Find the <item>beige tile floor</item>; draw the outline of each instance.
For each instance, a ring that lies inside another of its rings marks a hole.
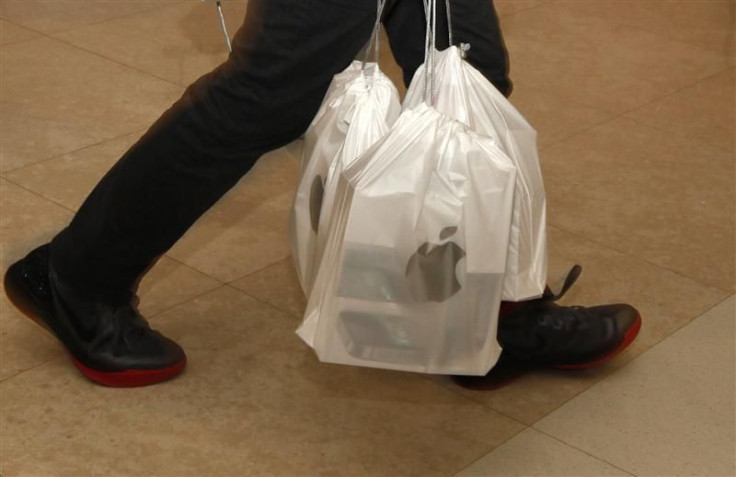
[[[304,304],[291,263],[285,224],[298,171],[299,142],[269,154],[157,264],[141,285],[142,307],[153,323],[185,346],[192,362],[182,378],[151,388],[124,390],[103,389],[86,382],[67,362],[58,345],[0,298],[0,471],[3,476],[80,476],[393,475],[734,476],[734,339],[736,267],[734,41],[736,6],[727,0],[497,0],[497,6],[509,49],[516,88],[512,99],[538,129],[550,205],[551,279],[557,279],[572,263],[583,263],[585,274],[566,299],[567,303],[631,302],[642,311],[646,323],[637,342],[614,363],[586,372],[537,372],[495,392],[462,390],[448,379],[321,364],[293,333]],[[101,175],[192,79],[224,60],[225,52],[211,5],[191,0],[4,0],[0,5],[1,102],[0,130],[0,262],[2,269],[62,228]],[[242,0],[224,2],[231,33],[237,26],[246,6]],[[384,48],[385,69],[398,80],[400,72]]]

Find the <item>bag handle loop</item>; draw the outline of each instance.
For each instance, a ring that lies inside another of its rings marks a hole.
[[[377,16],[372,33],[365,50],[365,53],[361,67],[365,73],[372,51],[375,63],[378,63],[380,56],[380,28],[383,11],[387,0],[377,0]]]

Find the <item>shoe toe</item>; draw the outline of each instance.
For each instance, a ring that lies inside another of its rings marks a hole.
[[[621,304],[615,305],[616,309],[613,318],[616,324],[616,327],[620,332],[625,333],[637,324],[640,320],[640,314],[637,309],[630,305],[626,304]]]
[[[168,338],[164,338],[165,340],[164,346],[165,348],[165,354],[168,358],[169,363],[173,365],[178,363],[185,362],[187,358],[185,353],[183,349],[179,344]]]

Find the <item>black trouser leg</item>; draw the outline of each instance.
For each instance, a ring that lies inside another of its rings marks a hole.
[[[375,17],[375,0],[251,0],[244,24],[233,40],[234,50],[227,62],[189,87],[185,93],[117,163],[90,194],[68,227],[52,240],[51,261],[57,275],[69,285],[93,299],[126,300],[135,281],[155,259],[169,249],[199,217],[230,189],[253,165],[262,154],[290,142],[303,133],[316,112],[333,75],[345,68],[369,38]],[[470,60],[501,89],[508,92],[505,53],[491,3],[477,0],[452,0],[456,40],[473,44]],[[386,24],[397,59],[409,80],[423,60],[424,16],[421,0],[399,0],[386,15]]]
[[[468,43],[472,46],[466,59],[474,66],[506,96],[510,95],[512,87],[508,73],[509,67],[507,51],[502,36],[498,19],[491,0],[451,0],[453,44]],[[384,22],[390,41],[392,51],[404,74],[404,81],[408,87],[416,69],[424,62],[424,43],[426,26],[422,1],[397,0],[384,17]],[[440,51],[448,46],[447,19],[444,0],[437,0],[437,47]]]
[[[134,283],[153,261],[171,247],[191,225],[244,175],[262,154],[288,143],[304,132],[317,110],[333,75],[345,68],[369,38],[375,18],[374,0],[251,0],[244,24],[233,40],[233,51],[227,62],[189,87],[185,93],[118,162],[93,190],[67,228],[55,237],[51,246],[51,263],[60,279],[91,298],[109,301],[126,300]]]

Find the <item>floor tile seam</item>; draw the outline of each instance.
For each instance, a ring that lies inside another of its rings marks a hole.
[[[722,152],[731,156],[730,162],[733,162],[733,158],[736,152],[717,144],[713,144],[708,141],[699,138],[689,134],[687,135],[679,135],[680,138],[684,138],[689,142],[697,143],[701,146],[705,146]],[[626,119],[636,123],[656,129],[660,132],[669,134],[673,134],[670,128],[642,120],[635,117],[625,117],[622,119]]]
[[[247,292],[232,285],[232,283],[224,283],[223,286],[245,295],[250,298],[251,298],[260,303],[267,306],[267,307],[277,311],[281,314],[284,314],[288,316],[293,318],[295,317],[299,318],[299,316],[292,313],[284,310],[266,301]]]
[[[3,177],[3,181],[4,180],[13,185],[43,200],[59,207],[63,209],[63,210],[72,214],[72,217],[76,212],[76,210],[70,208],[65,205],[60,203],[53,199],[47,197],[40,193],[28,188],[23,185],[16,182],[7,177]]]
[[[456,395],[471,401],[483,407],[501,415],[525,427],[530,427],[530,424],[500,409],[495,408],[494,406],[472,395],[463,393],[460,388],[459,385],[450,383],[438,383],[430,377],[434,375],[423,375],[422,378],[455,394]],[[478,395],[482,392],[493,392],[493,390],[488,390],[484,391],[478,391]]]
[[[229,280],[225,281],[225,283],[231,284],[235,282],[252,276],[258,273],[263,271],[268,268],[279,264],[280,263],[292,259],[290,251],[287,257],[280,258],[272,262],[270,262],[266,265],[262,266],[255,270],[250,271],[245,274]],[[281,195],[291,194],[291,191],[286,193]]]
[[[556,140],[539,148],[540,153],[549,149],[557,146],[565,142],[583,135],[600,126],[623,119],[632,119],[625,117],[634,112],[650,106],[677,94],[701,82],[723,73],[727,70],[735,67],[731,64],[718,71],[678,87],[674,90],[655,97],[643,103],[622,111],[616,111],[603,108],[599,105],[582,102],[576,97],[571,97],[566,94],[547,93],[565,102],[572,103],[610,115],[611,116],[601,121],[577,131],[563,139]],[[532,84],[530,85],[533,89],[540,90],[544,89]],[[657,130],[661,129],[650,126]]]
[[[612,123],[622,119],[625,119],[636,122],[660,131],[664,129],[641,121],[635,121],[627,116],[661,101],[678,94],[687,89],[723,73],[728,70],[736,67],[728,66],[721,70],[705,77],[701,78],[682,86],[671,92],[662,95],[629,109],[622,111],[615,111],[604,109],[597,105],[592,105],[567,96],[554,93],[549,94],[563,101],[571,102],[587,108],[588,108],[612,115],[606,119],[584,128],[571,134],[563,139],[556,140],[539,148],[540,153],[547,150],[558,146],[563,143],[588,133],[594,129],[602,126],[608,123]],[[533,89],[540,89],[534,85]],[[689,138],[688,141],[696,141]]]
[[[37,160],[30,163],[24,164],[17,167],[2,171],[2,175],[6,176],[30,167],[37,166],[50,161],[62,158],[64,156],[78,153],[94,147],[102,145],[106,143],[118,140],[138,132],[142,135],[146,128],[140,127],[135,128],[135,129],[113,137],[103,139],[97,142],[74,149],[56,154],[52,156]]]
[[[706,76],[683,85],[675,91],[666,94],[660,98],[635,107],[629,110],[626,114],[631,114],[652,105],[652,104],[663,100],[680,93],[701,83],[713,79],[718,76],[725,73],[729,70],[736,70],[736,65],[727,65],[720,70],[712,73]]]
[[[679,38],[674,38],[666,34],[651,30],[645,27],[628,23],[623,21],[614,23],[610,20],[590,15],[582,14],[582,15],[604,22],[607,26],[618,25],[623,26],[630,29],[648,33],[671,42],[683,44],[708,52],[723,58],[725,62],[729,60],[729,54],[727,53],[718,51],[710,47],[708,47],[686,40]],[[574,10],[572,10],[564,4],[559,4],[551,3],[555,7],[574,12]],[[658,0],[650,0],[654,2]],[[697,3],[695,0],[693,3]]]
[[[481,455],[477,458],[473,460],[468,464],[451,474],[454,477],[458,475],[462,472],[469,468],[489,455],[523,432],[531,428],[529,425],[524,424],[522,428],[518,431],[507,437],[495,446],[485,453]]]
[[[634,113],[635,112],[667,99],[680,93],[687,89],[691,88],[702,82],[709,80],[725,72],[730,69],[735,69],[736,66],[732,65],[724,65],[722,68],[707,75],[693,80],[680,86],[671,92],[665,93],[661,96],[655,99],[649,101],[641,105],[635,106],[619,116],[619,117]]]
[[[547,437],[552,439],[567,447],[574,449],[600,462],[602,462],[618,470],[623,472],[628,475],[634,477],[637,475],[632,471],[615,464],[604,458],[593,454],[572,444],[561,439],[556,436],[532,426],[530,426],[531,429],[544,435]]]
[[[500,15],[500,13],[498,16],[501,22],[501,26],[503,27],[503,19],[512,17],[531,10],[536,9],[542,7],[546,5],[551,5],[553,4],[551,0],[541,0],[540,4],[529,6],[516,11]],[[497,10],[494,6],[494,10],[498,11]]]
[[[218,284],[218,289],[220,285],[224,285],[228,283],[212,275],[193,266],[188,264],[182,260],[178,259],[167,253],[163,255],[168,259],[174,262],[180,266],[184,267],[195,272],[213,280],[215,280]],[[180,237],[177,241],[178,242],[184,237]]]
[[[669,334],[656,342],[617,369],[613,370],[610,374],[603,376],[594,382],[588,387],[575,394],[572,397],[534,421],[534,422],[528,425],[534,429],[547,434],[543,430],[537,427],[540,422],[563,407],[568,404],[574,399],[592,390],[596,387],[602,385],[603,382],[620,373],[626,368],[630,366],[635,362],[650,353],[665,341],[671,338],[677,333],[687,326],[719,306],[736,294],[732,293],[711,306],[701,313],[692,319],[678,327]],[[572,445],[558,438],[558,440],[572,446]]]
[[[599,121],[586,126],[578,131],[574,131],[569,134],[550,141],[543,145],[538,147],[540,155],[546,151],[562,144],[579,136],[589,132],[594,129],[603,126],[609,122],[612,122],[622,117],[621,115],[585,104],[577,103],[582,106],[600,111],[606,114],[613,114],[613,115]],[[570,99],[554,95],[558,98],[565,102],[570,102]],[[544,159],[539,158],[543,163]]]
[[[638,355],[634,357],[619,368],[614,370],[608,374],[596,378],[586,387],[575,393],[567,399],[532,422],[527,424],[536,430],[542,431],[536,427],[539,422],[552,414],[579,396],[591,390],[633,363],[635,361],[647,354],[656,347],[682,329],[727,300],[735,294],[732,293],[717,302],[696,316],[679,326],[670,333],[655,342],[649,346]]]
[[[145,318],[150,320],[157,319],[162,315],[171,311],[178,307],[182,306],[190,302],[198,299],[211,293],[213,293],[225,287],[227,285],[222,283],[218,283],[218,285],[213,288],[193,295],[189,297],[176,302],[177,303],[165,307],[155,313],[147,315]]]
[[[730,70],[736,69],[736,66],[727,66],[721,70],[706,77],[684,86],[678,90],[666,95],[659,99],[636,107],[621,115],[626,119],[652,128],[662,132],[671,133],[670,128],[660,126],[656,123],[652,123],[632,117],[628,117],[658,102],[664,101],[671,97],[679,94],[686,90],[706,81],[710,80]],[[733,156],[734,152],[727,149],[717,144],[713,144],[702,139],[698,139],[689,135],[684,138],[688,141],[706,145],[724,152]]]
[[[579,101],[579,98],[573,98],[569,97],[565,94],[549,93],[562,101],[577,104],[581,106],[605,113],[610,116],[596,123],[574,132],[563,139],[556,140],[539,148],[540,153],[558,146],[566,142],[584,135],[597,128],[617,121],[623,118],[632,111],[651,105],[667,97],[680,91],[681,87],[673,93],[668,93],[662,96],[630,109],[623,111],[615,111],[601,108],[600,105],[594,105]],[[535,89],[541,89],[535,86],[534,86]]]
[[[569,234],[576,236],[590,243],[613,252],[619,253],[636,260],[655,267],[663,271],[669,272],[702,286],[728,294],[732,294],[735,290],[708,283],[697,278],[686,275],[681,271],[669,268],[653,262],[648,259],[636,255],[636,252],[631,252],[626,250],[622,250],[601,242],[593,238],[582,232],[569,230],[567,227],[558,225],[549,220],[547,225]]]
[[[165,5],[158,5],[140,12],[135,12],[114,17],[100,20],[73,27],[51,32],[44,32],[10,19],[4,17],[0,17],[2,20],[35,33],[45,38],[61,41],[67,44],[71,44],[53,35],[56,35],[65,33],[92,26],[99,25],[106,22],[119,19],[126,18],[131,16],[148,12],[166,7]],[[1,46],[3,47],[20,44],[40,39],[37,37],[5,44]],[[17,2],[21,4],[25,2]]]
[[[299,141],[303,141],[305,136],[305,134],[301,135],[301,136],[290,143],[286,145],[281,147],[290,158],[297,161],[297,162],[301,162],[302,159],[301,154],[298,156],[293,152],[292,152],[288,146],[294,142]]]
[[[42,36],[46,36],[45,34],[36,30],[17,23],[2,17],[0,17],[0,20],[4,21],[17,27],[22,28],[31,32],[37,35]],[[8,46],[11,46],[24,43],[38,39],[38,36],[33,37],[22,40],[9,42],[4,44],[0,45],[0,48],[4,48]]]
[[[182,93],[186,87],[178,83],[169,79],[162,77],[133,65],[131,65],[103,54],[76,44],[62,38],[51,36],[47,36],[49,38],[81,51],[92,55],[128,69],[142,74],[147,76],[151,79],[154,79],[162,81],[171,86],[176,86]]]
[[[511,416],[469,396],[463,394],[451,387],[438,383],[431,379],[431,375],[419,373],[415,373],[419,379],[423,380],[432,386],[448,391],[465,401],[469,401],[475,404],[479,405],[500,415],[524,427],[524,428],[529,427],[529,425]],[[299,316],[278,307],[257,297],[252,295],[245,291],[233,286],[231,283],[227,283],[223,286],[229,287],[265,305],[270,308],[283,313],[288,316],[300,318]]]
[[[152,4],[155,5],[145,10],[123,14],[108,18],[104,18],[96,21],[91,21],[87,23],[49,32],[40,31],[17,22],[9,20],[4,17],[0,17],[3,20],[35,32],[47,37],[57,39],[54,35],[73,31],[89,27],[103,24],[108,22],[131,17],[132,16],[139,15],[169,7],[173,5],[166,5],[164,1],[163,4]],[[11,0],[9,2],[22,3],[26,3],[25,1]],[[88,3],[86,2],[80,1],[79,3]],[[182,1],[178,1],[178,3],[185,3]],[[53,2],[55,0],[49,0],[49,2]],[[144,2],[136,2],[139,3],[146,3]]]
[[[10,380],[35,369],[51,362],[54,362],[60,359],[64,360],[64,356],[54,356],[56,357],[49,358],[45,360],[30,367],[23,369],[1,379],[0,380],[0,385],[4,384]]]

